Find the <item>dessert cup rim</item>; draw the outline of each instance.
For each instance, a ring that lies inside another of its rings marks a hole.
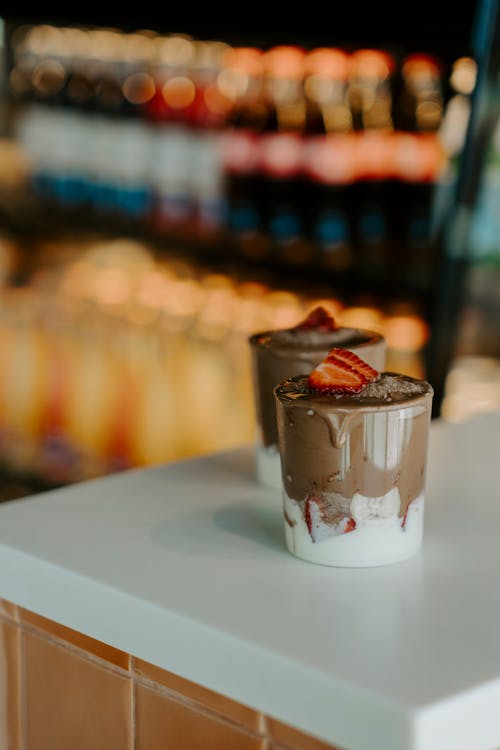
[[[320,344],[309,346],[300,345],[296,346],[289,342],[284,343],[278,342],[274,342],[271,348],[268,343],[261,343],[260,339],[264,337],[268,337],[279,332],[293,330],[291,329],[269,329],[251,334],[248,338],[249,343],[256,348],[268,349],[273,351],[282,350],[306,349],[309,351],[325,351],[325,344]],[[339,326],[336,330],[342,329],[343,330],[355,331],[368,336],[367,340],[355,344],[356,349],[375,344],[376,343],[386,343],[386,340],[382,333],[369,329],[346,326]],[[348,348],[347,344],[343,347],[339,345],[340,348]],[[330,333],[334,334],[335,330]]]
[[[403,409],[410,407],[421,401],[428,400],[432,403],[434,392],[432,385],[426,379],[410,378],[414,381],[425,384],[427,388],[425,392],[408,397],[403,400],[394,402],[364,403],[358,401],[346,402],[338,402],[332,401],[332,411],[347,411],[372,412],[391,411]],[[314,398],[314,394],[308,394],[304,394],[305,398],[300,399],[289,399],[286,394],[281,394],[285,397],[282,398],[278,391],[284,383],[298,379],[303,377],[307,377],[307,373],[284,380],[277,384],[273,390],[275,399],[285,406],[296,406],[299,408],[314,408],[312,400],[306,397],[310,395]],[[319,398],[327,399],[329,394],[317,394]],[[393,375],[397,373],[386,371],[389,374]]]

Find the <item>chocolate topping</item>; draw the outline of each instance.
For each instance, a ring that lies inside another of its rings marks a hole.
[[[359,405],[370,406],[397,404],[433,391],[431,387],[425,380],[418,380],[400,373],[382,372],[379,377],[363,386],[359,391],[338,394],[334,392],[322,393],[311,388],[308,383],[308,376],[302,375],[290,378],[282,382],[277,388],[277,394],[284,401],[288,398],[292,400],[304,399],[308,401],[321,402],[327,407],[333,404],[340,406],[350,406],[356,409]]]
[[[272,330],[258,334],[254,337],[258,345],[271,348],[278,347],[275,353],[279,357],[281,348],[287,349],[291,348],[295,349],[299,347],[308,351],[316,349],[328,350],[336,346],[349,345],[358,346],[373,340],[374,336],[380,336],[372,331],[364,331],[355,328],[343,327],[328,331],[317,329],[295,327],[297,328]]]

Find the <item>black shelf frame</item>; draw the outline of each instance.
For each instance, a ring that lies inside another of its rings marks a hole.
[[[471,113],[452,204],[440,230],[441,259],[433,290],[431,310],[432,334],[427,351],[426,370],[435,390],[434,416],[439,414],[444,394],[447,376],[458,342],[460,318],[464,303],[467,281],[474,259],[470,238],[471,223],[478,200],[486,150],[500,117],[500,92],[498,84],[500,73],[500,0],[482,0],[478,7],[471,36],[474,55],[478,65],[478,76],[472,99]]]

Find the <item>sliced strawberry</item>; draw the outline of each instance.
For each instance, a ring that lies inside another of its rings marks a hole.
[[[325,361],[319,364],[313,372],[309,375],[308,382],[309,386],[316,391],[327,393],[343,393],[356,392],[360,391],[367,381],[364,376],[345,363],[339,360],[332,359],[331,361]]]
[[[325,331],[334,331],[337,327],[334,318],[329,314],[325,308],[321,306],[318,306],[312,310],[302,322],[295,326],[293,330],[307,330],[311,329]]]
[[[346,523],[344,527],[343,533],[348,533],[356,529],[356,523],[354,519],[352,518],[348,518]]]
[[[325,359],[313,370],[308,379],[309,386],[314,390],[326,393],[341,393],[358,392],[369,382],[375,379],[380,374],[352,352],[341,348],[335,348],[330,351]]]
[[[304,510],[304,516],[309,533],[313,542],[320,542],[330,537],[348,533],[352,531],[356,528],[356,524],[355,520],[348,516],[340,514],[332,511],[324,497],[316,495],[308,495],[306,499]]]
[[[379,373],[367,363],[352,351],[338,347],[331,349],[327,357],[328,359],[332,356],[346,363],[365,376],[368,383],[376,379],[379,375]]]
[[[321,499],[315,496],[308,496],[305,503],[304,514],[307,527],[310,534],[314,542],[315,538],[314,530],[318,523],[318,521],[321,517]]]
[[[403,529],[405,529],[408,516],[409,508],[410,510],[410,505],[412,504],[413,500],[411,500],[408,504],[404,514],[401,520],[401,525]]]
[[[402,518],[401,522],[401,526],[404,530],[405,529],[408,513],[409,508],[409,504]]]

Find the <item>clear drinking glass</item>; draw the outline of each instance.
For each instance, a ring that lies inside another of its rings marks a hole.
[[[282,468],[284,521],[287,547],[292,554],[310,562],[327,565],[354,567],[382,565],[405,559],[415,554],[422,547],[426,462],[433,389],[426,381],[391,373],[382,373],[377,381],[365,387],[362,394],[333,395],[316,392],[307,387],[307,376],[288,379],[275,388],[277,417]]]

